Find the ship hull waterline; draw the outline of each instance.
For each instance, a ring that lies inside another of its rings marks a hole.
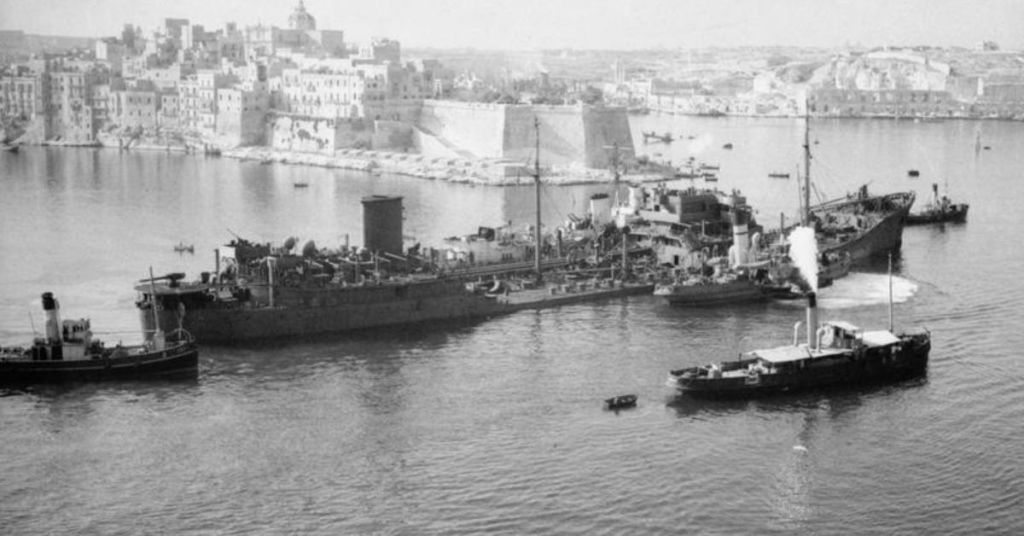
[[[195,379],[198,375],[198,351],[195,344],[190,343],[172,347],[163,351],[155,351],[144,354],[119,357],[106,357],[88,360],[68,360],[0,361],[0,385],[19,385],[53,383],[69,383],[90,381],[172,379]]]
[[[883,257],[889,253],[896,253],[901,249],[903,229],[910,207],[906,206],[899,209],[888,215],[876,225],[867,231],[860,235],[838,243],[826,240],[818,245],[824,254],[840,254],[849,253],[850,263],[855,264],[877,258]]]
[[[539,309],[635,295],[651,295],[653,284],[622,284],[615,286],[553,293],[547,288],[513,292],[509,294],[489,297],[467,292],[426,299],[395,299],[373,303],[308,306],[259,306],[247,304],[228,305],[189,310],[182,317],[175,310],[161,309],[157,314],[162,330],[172,331],[180,325],[202,343],[227,344],[255,340],[338,333],[430,323],[458,322],[490,318],[528,309]],[[138,309],[143,332],[150,333],[155,328],[152,310],[147,307]]]
[[[796,374],[761,375],[754,383],[747,377],[673,379],[674,386],[680,394],[697,398],[751,398],[809,391],[821,388],[848,387],[904,381],[926,376],[930,344],[922,347],[903,350],[907,353],[892,363],[853,361],[842,367],[832,367],[820,370],[809,370]]]

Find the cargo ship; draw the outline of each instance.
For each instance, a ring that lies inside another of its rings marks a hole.
[[[867,185],[862,185],[856,193],[812,206],[810,202],[810,163],[809,118],[805,118],[804,155],[803,214],[802,225],[814,227],[818,237],[818,250],[825,254],[848,258],[853,265],[898,252],[902,244],[902,233],[910,210],[916,197],[912,191],[870,196]]]
[[[883,258],[886,254],[898,252],[902,244],[902,233],[915,197],[914,192],[900,192],[882,195],[870,195],[865,184],[856,194],[810,207],[810,221],[815,226],[819,239],[819,247],[823,253],[848,256],[853,264],[873,258]]]
[[[633,275],[624,253],[621,265],[599,267],[590,271],[568,271],[560,259],[542,258],[542,242],[540,219],[540,166],[536,166],[537,214],[532,265],[517,259],[504,258],[503,250],[495,250],[499,263],[461,267],[440,261],[437,250],[424,251],[417,245],[403,251],[402,198],[394,196],[371,196],[363,198],[363,248],[344,246],[335,251],[320,250],[310,241],[299,254],[293,253],[297,241],[288,240],[281,249],[238,239],[217,252],[214,272],[204,273],[198,281],[187,282],[183,273],[141,280],[135,288],[143,332],[182,326],[203,343],[230,343],[262,338],[287,337],[406,325],[415,323],[486,318],[531,308],[541,308],[636,294],[650,294],[654,283]],[[626,253],[626,238],[621,239],[621,252]]]
[[[181,326],[202,343],[230,343],[262,338],[289,337],[412,324],[433,321],[453,321],[491,317],[531,308],[541,308],[636,294],[651,294],[654,284],[632,274],[629,267],[612,266],[587,272],[559,270],[560,263],[484,265],[482,270],[436,270],[430,261],[381,242],[401,243],[401,197],[374,197],[363,199],[365,214],[371,214],[365,226],[367,246],[360,251],[327,255],[307,249],[303,255],[286,254],[269,246],[236,240],[218,253],[217,269],[195,281],[185,281],[185,274],[176,273],[139,281],[137,302],[143,331],[150,334],[157,326],[166,331]]]

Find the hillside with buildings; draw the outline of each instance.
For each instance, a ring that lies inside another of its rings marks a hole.
[[[360,45],[346,42],[343,31],[318,29],[316,19],[299,0],[287,18],[287,26],[227,24],[214,30],[185,19],[168,19],[150,32],[127,23],[119,36],[69,42],[65,50],[37,46],[40,41],[20,34],[5,35],[8,60],[0,72],[0,114],[7,132],[16,132],[17,143],[222,152],[273,160],[308,161],[366,169],[377,167],[429,176],[451,174],[453,167],[463,176],[480,173],[501,178],[521,174],[538,129],[544,142],[540,156],[547,166],[604,168],[608,165],[607,145],[632,146],[625,109],[604,106],[597,89],[581,87],[573,98],[548,83],[535,85],[538,64],[527,53],[498,79],[481,80],[472,68],[455,71],[428,57],[404,58],[399,41],[380,37]],[[513,87],[556,98],[520,99],[527,93]]]
[[[542,141],[540,157],[549,167],[607,169],[611,158],[607,147],[632,147],[627,111],[711,115],[966,118],[1024,119],[1024,57],[987,42],[975,50],[922,47],[891,49],[711,48],[695,50],[600,51],[567,49],[530,51],[420,50],[404,54],[400,42],[383,36],[361,44],[346,42],[343,30],[318,29],[316,19],[299,0],[290,12],[281,13],[285,26],[225,24],[216,30],[186,19],[169,18],[150,31],[126,23],[120,35],[89,39],[34,36],[12,31],[0,32],[0,112],[5,142],[216,152],[227,151],[262,159],[314,161],[363,169],[379,167],[427,176],[476,175],[503,178],[522,174],[538,132]]]

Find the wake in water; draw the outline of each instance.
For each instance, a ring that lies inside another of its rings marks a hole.
[[[885,274],[861,273],[853,272],[844,277],[837,280],[830,286],[819,290],[817,294],[818,306],[828,309],[836,309],[887,304],[889,300],[889,276]],[[894,303],[902,303],[908,301],[918,290],[918,284],[908,279],[897,276],[892,276],[892,295]],[[804,304],[800,299],[788,303],[801,308]]]

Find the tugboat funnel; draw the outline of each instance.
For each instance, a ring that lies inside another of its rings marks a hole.
[[[806,328],[807,336],[807,347],[813,350],[817,350],[817,343],[815,335],[818,325],[818,315],[816,303],[816,293],[811,292],[807,294],[808,299],[807,312],[807,324]]]
[[[59,344],[61,340],[59,312],[59,304],[51,292],[46,292],[41,295],[42,301],[42,305],[45,316],[45,329],[46,337],[50,344]]]

